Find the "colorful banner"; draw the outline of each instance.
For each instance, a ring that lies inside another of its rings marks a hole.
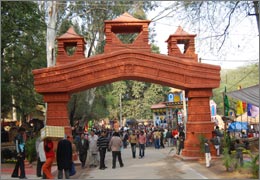
[[[251,116],[251,111],[252,105],[251,104],[247,104],[247,116]]]
[[[251,116],[251,117],[255,117],[254,118],[259,115],[259,107],[252,105],[251,110],[250,108]]]
[[[238,100],[236,106],[236,114],[238,115],[242,115],[244,113],[243,109],[243,105],[242,101]]]
[[[238,115],[242,115],[244,113],[243,102],[240,100],[238,100],[236,106],[236,114]],[[239,85],[238,87],[239,91],[241,89],[241,85]]]
[[[224,109],[225,113],[224,111],[224,116],[228,116],[229,114],[229,110],[230,106],[229,108],[229,102],[228,98],[226,94],[226,88],[225,86],[224,97]]]

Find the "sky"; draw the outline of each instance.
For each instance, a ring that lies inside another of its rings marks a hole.
[[[197,34],[195,41],[195,46],[198,57],[202,59],[202,63],[212,64],[216,65],[220,65],[222,69],[235,69],[242,66],[254,63],[259,63],[259,40],[258,31],[256,23],[256,20],[254,16],[250,16],[249,18],[238,19],[234,26],[230,28],[228,37],[222,49],[218,54],[219,55],[214,55],[209,51],[209,47],[206,46],[203,37],[205,37],[205,34],[200,34],[191,30],[187,25],[177,19],[172,18],[163,18],[155,22],[152,21],[149,26],[154,27],[156,32],[155,43],[160,49],[161,54],[167,54],[167,43],[165,42],[171,34],[175,32],[178,26],[182,26],[185,31],[191,34]],[[167,1],[165,2],[160,2],[163,7],[160,7],[153,11],[148,14],[148,19],[151,20],[161,12],[165,7],[169,6],[172,2]]]

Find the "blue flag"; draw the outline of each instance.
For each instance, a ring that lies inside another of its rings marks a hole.
[[[247,116],[252,116],[251,112],[252,104],[247,104]]]

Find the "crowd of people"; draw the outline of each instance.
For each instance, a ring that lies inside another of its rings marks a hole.
[[[130,145],[133,159],[138,156],[139,160],[145,157],[145,151],[146,147],[153,147],[158,150],[164,148],[167,146],[176,148],[176,154],[181,155],[184,146],[185,136],[184,127],[181,123],[177,128],[166,128],[158,127],[132,128],[126,129],[122,128],[118,130],[100,128],[96,127],[87,132],[82,132],[74,137],[70,136],[64,136],[64,138],[58,142],[56,153],[54,150],[54,144],[52,138],[45,138],[43,141],[39,136],[36,142],[37,160],[37,170],[36,175],[45,179],[53,179],[51,168],[56,157],[58,169],[58,179],[63,179],[63,173],[65,174],[65,178],[68,179],[76,173],[74,162],[79,158],[82,168],[95,168],[99,166],[99,170],[105,170],[107,167],[105,163],[106,153],[112,151],[112,168],[115,169],[118,161],[120,167],[124,167],[123,158],[121,154],[121,151]],[[18,154],[17,158],[17,162],[11,177],[26,178],[24,167],[25,151],[25,143],[23,137],[24,137],[25,129],[21,127],[18,131],[19,132],[15,140],[16,146],[16,150]],[[211,142],[215,147],[217,156],[221,155],[221,139],[224,137],[218,126],[214,129],[213,137],[209,140],[205,138],[205,155],[206,167],[210,167],[211,156],[209,143]],[[245,145],[238,140],[236,140],[235,149],[238,151],[236,156],[241,166],[243,165],[243,156],[242,151]],[[18,173],[20,168],[20,176]]]
[[[112,168],[115,169],[118,161],[120,167],[124,167],[123,158],[121,154],[121,151],[130,145],[133,159],[137,157],[141,159],[145,157],[145,148],[154,146],[157,149],[165,148],[164,144],[169,146],[179,147],[177,151],[179,154],[184,147],[185,135],[182,128],[179,128],[180,132],[176,128],[172,129],[164,129],[159,127],[130,129],[125,130],[123,128],[116,131],[112,129],[104,129],[96,127],[87,132],[80,133],[73,138],[68,136],[58,142],[56,155],[53,148],[53,143],[51,139],[47,138],[43,140],[39,137],[36,142],[36,147],[38,159],[37,164],[37,176],[46,179],[52,179],[54,178],[51,172],[51,168],[56,156],[58,171],[58,179],[62,179],[64,174],[66,179],[69,179],[71,175],[75,174],[74,161],[78,158],[74,158],[74,154],[78,155],[78,157],[81,163],[81,168],[94,168],[99,167],[100,170],[105,170],[107,167],[105,163],[105,160],[107,152],[112,152]]]

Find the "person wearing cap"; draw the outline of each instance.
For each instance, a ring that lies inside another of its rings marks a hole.
[[[15,167],[13,171],[11,176],[12,178],[16,178],[19,177],[21,179],[26,179],[25,170],[24,159],[25,161],[25,142],[23,137],[25,132],[25,128],[21,127],[18,130],[18,134],[15,138],[15,144],[17,155],[17,161],[15,165]],[[20,176],[18,176],[18,172],[20,168]]]
[[[205,139],[204,147],[205,149],[205,155],[206,167],[210,167],[210,163],[211,159],[210,149],[208,139]]]

